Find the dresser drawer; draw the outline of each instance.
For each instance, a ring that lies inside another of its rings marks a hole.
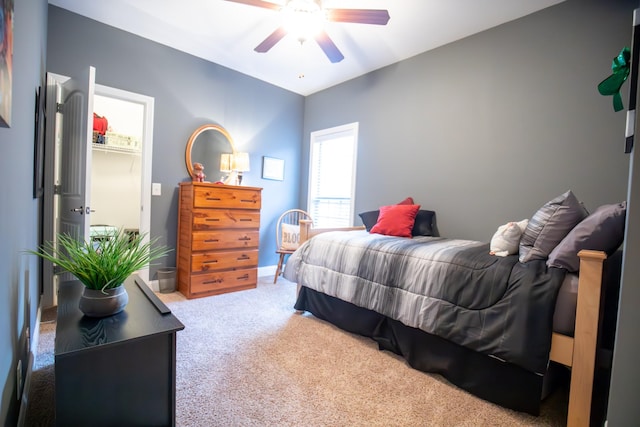
[[[232,249],[253,248],[258,248],[259,242],[259,231],[242,231],[230,230],[228,231],[194,231],[192,241],[192,251],[202,251]]]
[[[215,252],[201,253],[193,254],[191,260],[192,272],[197,273],[218,270],[254,268],[258,266],[258,250],[257,250]]]
[[[195,208],[192,213],[193,226],[193,230],[203,230],[219,228],[243,228],[258,229],[260,224],[260,210],[241,210],[219,209],[211,209]]]
[[[214,187],[203,187],[197,186],[195,189],[194,207],[215,208],[250,209],[261,209],[261,193],[259,190],[238,188],[239,187],[227,187],[224,192]]]
[[[193,274],[191,280],[191,294],[221,292],[228,289],[256,287],[257,281],[257,268],[246,270],[226,271],[202,274]]]

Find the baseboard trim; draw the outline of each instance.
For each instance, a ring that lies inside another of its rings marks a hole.
[[[270,276],[274,276],[277,268],[277,265],[272,265],[268,266],[258,267],[258,277]]]
[[[23,386],[23,390],[21,398],[20,408],[19,413],[17,424],[18,427],[22,427],[25,426],[26,418],[29,402],[29,396],[31,379],[34,363],[34,352],[30,350],[27,364],[28,364]]]
[[[274,276],[278,265],[270,265],[268,266],[258,267],[258,277]],[[159,292],[159,280],[149,280],[148,286],[155,292]]]
[[[25,426],[27,412],[29,404],[30,387],[33,369],[35,362],[35,356],[37,352],[40,331],[40,327],[39,327],[41,319],[42,308],[40,305],[37,310],[35,326],[31,328],[31,340],[30,344],[26,371],[20,401],[20,406],[17,423],[17,427],[21,427]]]

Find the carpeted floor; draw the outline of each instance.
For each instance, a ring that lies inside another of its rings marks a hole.
[[[180,293],[158,294],[185,326],[177,335],[176,426],[523,426],[560,426],[566,423],[567,394],[565,389],[556,390],[543,404],[542,415],[535,417],[508,410],[475,397],[451,385],[440,376],[426,374],[410,368],[401,357],[379,349],[372,340],[347,333],[308,314],[297,313],[293,308],[296,285],[283,279],[273,286],[271,277],[263,277],[255,289],[187,301]],[[32,378],[27,426],[54,426],[53,351],[55,320],[49,313],[43,313],[40,329],[39,347]]]

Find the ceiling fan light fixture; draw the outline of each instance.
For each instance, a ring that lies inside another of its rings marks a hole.
[[[337,63],[343,60],[344,56],[324,29],[324,22],[335,22],[380,25],[386,25],[390,18],[388,11],[383,9],[337,9],[333,8],[327,9],[323,7],[322,0],[284,0],[285,5],[281,7],[282,1],[278,3],[262,0],[225,0],[232,2],[279,11],[282,15],[283,23],[254,48],[255,52],[266,53],[277,43],[287,35],[294,36],[301,44],[310,39],[314,39],[331,63]]]
[[[313,0],[291,0],[282,8],[283,26],[287,32],[296,38],[301,43],[309,39],[313,39],[317,35],[323,30],[325,21],[325,16],[319,4]]]

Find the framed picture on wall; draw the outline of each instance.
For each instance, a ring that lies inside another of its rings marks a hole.
[[[44,183],[44,126],[45,122],[44,117],[44,98],[45,98],[42,87],[40,87],[36,90],[35,99],[34,137],[34,170],[33,193],[33,198],[38,198],[43,195]]]
[[[284,161],[285,160],[266,156],[263,156],[262,173],[262,178],[264,179],[277,180],[282,181],[284,178]]]
[[[0,0],[0,126],[9,128],[11,124],[12,100],[12,70],[13,48],[13,14],[14,0]]]

